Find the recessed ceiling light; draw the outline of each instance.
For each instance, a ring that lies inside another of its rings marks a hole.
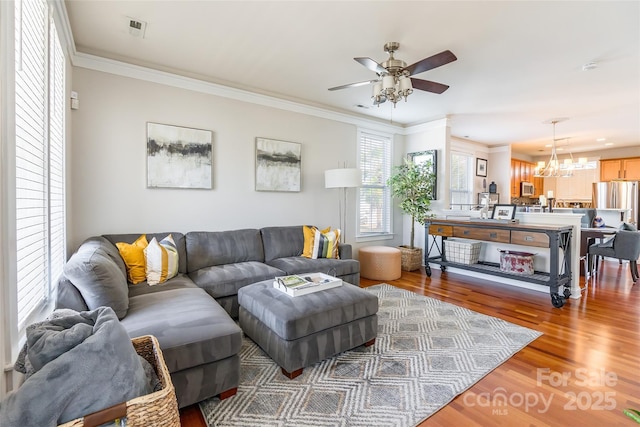
[[[609,143],[606,143],[603,145],[608,146],[612,146],[615,144],[611,142],[607,142]]]
[[[552,146],[552,144],[546,144],[545,147],[547,148],[551,148]]]
[[[597,138],[596,141],[598,142],[602,142],[606,141],[606,138]]]
[[[563,147],[559,147],[555,150],[558,151],[564,151],[564,148]]]

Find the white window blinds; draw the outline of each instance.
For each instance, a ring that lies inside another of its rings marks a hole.
[[[450,183],[451,187],[450,194],[451,206],[455,209],[467,209],[468,205],[472,203],[472,175],[473,177],[472,163],[473,157],[467,154],[451,152],[451,168]]]
[[[391,172],[391,137],[359,130],[359,164],[363,177],[362,185],[359,189],[359,213],[358,236],[366,236],[391,233],[391,204],[390,191],[386,184]]]
[[[15,155],[17,278],[17,299],[18,327],[22,328],[32,312],[48,299],[54,282],[60,274],[65,259],[64,200],[64,84],[65,62],[63,52],[53,24],[49,17],[48,6],[45,1],[15,1],[16,52],[15,75]]]

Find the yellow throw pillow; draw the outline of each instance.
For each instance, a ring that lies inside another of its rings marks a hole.
[[[148,245],[146,235],[143,234],[132,244],[121,242],[116,243],[118,250],[125,263],[128,281],[133,284],[137,284],[146,280],[146,265],[145,261],[144,250]]]
[[[308,258],[312,258],[313,249],[315,236],[315,232],[317,231],[317,227],[313,226],[311,227],[307,226],[303,226],[304,243],[302,256]]]
[[[144,254],[146,263],[146,277],[148,285],[156,285],[164,282],[178,274],[178,253],[176,245],[170,233],[160,242],[154,237],[149,244],[144,250]]]

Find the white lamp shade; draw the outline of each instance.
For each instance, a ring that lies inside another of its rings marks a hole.
[[[354,168],[341,168],[339,169],[325,170],[325,188],[336,188],[359,187],[362,181],[360,169]]]
[[[382,91],[382,82],[376,82],[373,86],[373,96],[375,97],[381,95]]]
[[[412,90],[412,86],[410,78],[403,76],[401,76],[399,80],[399,86],[401,91],[408,91],[410,94]]]
[[[386,89],[390,89],[395,87],[395,78],[391,75],[385,75],[383,78],[383,87],[386,91]]]

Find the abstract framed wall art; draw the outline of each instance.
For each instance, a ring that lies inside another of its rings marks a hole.
[[[147,188],[156,188],[212,189],[212,131],[169,125],[147,122]]]
[[[255,185],[255,191],[299,192],[301,187],[301,144],[292,142],[282,141],[258,137],[256,138]]]

